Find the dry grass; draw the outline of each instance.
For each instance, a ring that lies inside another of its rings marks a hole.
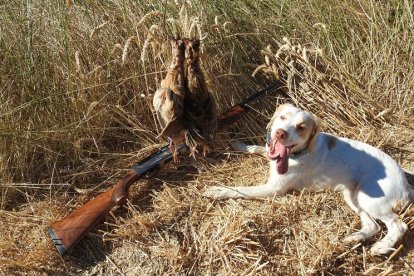
[[[324,55],[322,50],[312,45],[293,44],[288,38],[284,37],[279,49],[274,53],[269,45],[262,53],[265,58],[265,64],[258,66],[252,75],[262,72],[275,78],[285,80],[293,102],[298,106],[308,110],[320,118],[325,118],[322,122],[324,130],[342,136],[364,141],[379,147],[389,147],[400,148],[411,144],[414,127],[414,123],[406,120],[406,112],[402,116],[398,113],[395,101],[385,104],[367,93],[362,84],[358,83],[354,77],[345,71],[332,60]]]
[[[55,275],[102,275],[219,274],[254,275],[297,274],[406,275],[414,273],[413,229],[406,234],[397,253],[389,257],[372,257],[367,252],[370,242],[351,248],[342,243],[343,238],[359,227],[359,221],[338,195],[333,193],[295,194],[264,200],[240,200],[212,201],[201,196],[202,189],[211,185],[255,185],[266,180],[267,165],[265,160],[233,153],[229,145],[234,138],[263,144],[263,130],[280,97],[272,95],[252,106],[254,110],[238,125],[216,139],[215,151],[207,158],[185,159],[183,163],[166,167],[156,179],[139,181],[131,190],[129,205],[113,210],[105,222],[83,240],[73,253],[63,259],[59,257],[46,233],[47,226],[113,184],[136,161],[164,143],[156,140],[157,127],[151,108],[151,97],[165,73],[169,60],[168,38],[178,35],[205,37],[202,59],[207,81],[222,111],[274,77],[286,79],[293,102],[316,114],[323,121],[323,129],[340,135],[362,140],[381,148],[394,157],[407,170],[414,171],[413,123],[408,119],[414,116],[414,77],[412,67],[414,60],[414,16],[412,3],[404,0],[382,1],[308,1],[306,6],[300,1],[167,1],[152,3],[146,1],[68,1],[33,1],[10,1],[0,6],[0,232],[0,274]],[[412,229],[413,208],[408,208],[400,214]]]

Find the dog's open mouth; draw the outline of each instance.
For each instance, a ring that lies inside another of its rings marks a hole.
[[[270,141],[269,149],[267,154],[269,159],[274,160],[276,160],[276,168],[278,173],[282,175],[286,173],[288,169],[289,164],[288,163],[289,155],[293,146],[294,145],[288,146],[286,146],[281,143],[276,139]]]

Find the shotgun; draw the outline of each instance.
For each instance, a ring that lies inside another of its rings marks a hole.
[[[114,206],[124,204],[126,201],[129,187],[143,176],[152,176],[166,163],[173,159],[173,155],[169,149],[167,144],[157,152],[147,157],[140,161],[128,171],[124,177],[112,188],[104,192],[78,208],[61,220],[55,222],[48,228],[48,232],[59,254],[63,255],[75,245],[91,230],[101,221]],[[284,87],[283,83],[278,80],[238,104],[233,106],[217,117],[217,125],[218,131],[233,124],[244,116],[250,109],[247,105],[271,91],[277,88],[279,90]],[[178,152],[183,152],[186,148],[186,144],[178,145]],[[288,97],[287,92],[280,90],[283,95]]]

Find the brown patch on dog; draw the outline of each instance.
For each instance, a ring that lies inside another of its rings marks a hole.
[[[329,136],[328,139],[327,143],[328,149],[328,150],[332,150],[336,145],[337,140],[336,137],[332,136]]]
[[[302,121],[296,124],[296,131],[299,135],[300,136],[305,139],[309,136],[308,131],[309,133],[309,129],[312,129],[312,124],[308,123],[308,124]]]
[[[320,124],[318,119],[313,116],[312,117],[312,131],[308,139],[307,145],[306,147],[308,151],[311,151],[313,147],[316,140],[317,135],[319,132],[320,128]]]

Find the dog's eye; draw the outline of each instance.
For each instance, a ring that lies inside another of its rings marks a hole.
[[[297,130],[301,131],[305,130],[306,126],[305,124],[300,124],[296,126]]]
[[[286,119],[286,117],[282,115],[281,114],[280,118],[282,121]]]

